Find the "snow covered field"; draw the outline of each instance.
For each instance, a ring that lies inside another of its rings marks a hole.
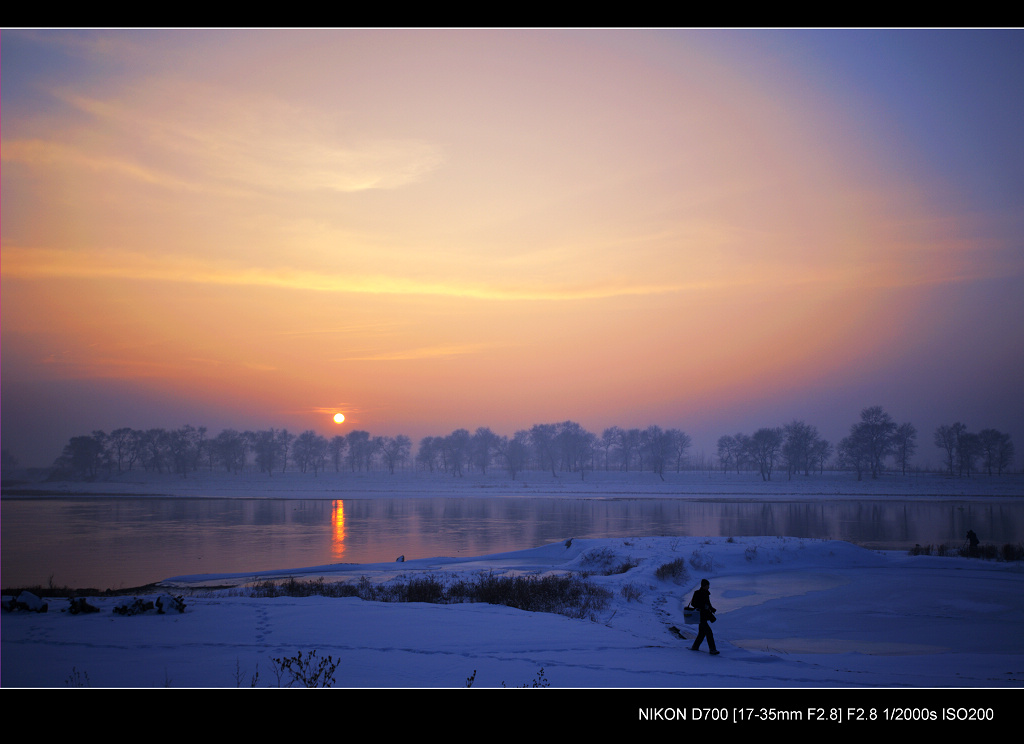
[[[377,582],[427,573],[446,578],[479,572],[544,574],[550,572],[589,571],[593,581],[611,591],[609,604],[589,621],[482,604],[401,604],[321,597],[255,599],[237,588],[258,577],[235,575],[175,576],[164,584],[187,603],[184,614],[121,616],[112,611],[124,599],[91,599],[99,613],[71,615],[67,600],[51,599],[48,613],[3,613],[0,682],[4,687],[220,687],[277,686],[272,659],[315,653],[337,662],[333,686],[367,688],[462,688],[496,688],[540,685],[555,688],[781,688],[987,689],[1024,687],[1024,566],[1014,563],[872,551],[843,542],[779,537],[716,538],[653,537],[562,542],[511,553],[378,564],[283,568],[277,577]],[[721,656],[688,650],[697,626],[685,625],[682,608],[702,578],[709,578],[719,621],[713,626]],[[205,478],[119,484],[127,493],[226,494]],[[549,493],[563,488],[581,498],[638,487],[594,477],[582,486],[547,485]],[[807,497],[822,497],[832,485],[847,498],[860,487],[848,476],[843,480],[799,480]],[[960,496],[964,483],[931,477],[920,497]],[[685,482],[650,483],[642,493],[680,496],[700,475]],[[746,498],[794,492],[784,479],[773,492],[746,476]],[[658,567],[682,558],[687,572],[677,580],[657,578]],[[542,478],[516,482],[494,479],[511,492],[523,487],[536,497]],[[384,475],[362,479],[360,494],[387,487]],[[287,477],[264,481],[277,498],[288,492]],[[342,479],[321,478],[326,498],[336,498]],[[494,491],[464,478],[451,492]],[[739,479],[723,478],[721,495],[742,492]],[[414,497],[419,479],[390,480],[389,496],[399,480]],[[92,484],[98,492],[112,493],[109,484]],[[293,488],[295,494],[310,499],[309,488]],[[608,567],[632,566],[623,572],[604,573]],[[977,478],[971,489],[998,480]]]
[[[249,686],[258,671],[258,685],[275,685],[271,659],[315,652],[338,661],[335,687],[463,687],[475,671],[474,688],[531,685],[541,672],[551,687],[650,688],[752,687],[1024,687],[1024,569],[1015,564],[869,551],[842,542],[769,538],[724,539],[644,538],[625,540],[577,540],[509,554],[345,567],[318,567],[280,572],[293,577],[383,581],[390,577],[479,571],[535,573],[599,569],[592,579],[612,591],[612,599],[593,621],[480,604],[440,605],[366,602],[355,598],[247,598],[230,589],[204,590],[203,585],[242,584],[246,576],[179,577],[167,583],[187,602],[184,614],[120,616],[112,612],[119,599],[90,599],[100,613],[71,616],[65,600],[51,600],[48,613],[3,613],[1,682],[4,686],[189,687]],[[673,625],[691,640],[697,628],[684,624],[682,608],[702,577],[709,578],[719,621],[713,625],[721,656],[692,652],[670,629]],[[679,557],[685,559],[687,574],[679,583],[657,579],[656,568]],[[636,564],[624,573],[600,575],[601,565]]]

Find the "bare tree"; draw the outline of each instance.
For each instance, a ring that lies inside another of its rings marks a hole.
[[[674,459],[676,452],[672,434],[655,425],[651,425],[644,430],[641,435],[642,449],[645,455],[647,463],[651,466],[653,471],[664,481],[664,472],[666,465]]]
[[[138,454],[138,444],[140,440],[140,435],[129,427],[121,427],[111,432],[106,443],[111,455],[112,460],[116,465],[119,473],[126,469],[130,470]]]
[[[553,424],[537,424],[530,429],[530,439],[533,449],[538,460],[538,464],[541,469],[550,469],[553,476],[557,477],[556,468],[559,456],[557,441],[557,426]]]
[[[261,472],[266,472],[270,477],[278,463],[280,450],[278,440],[278,432],[272,428],[252,433],[252,447],[255,457],[256,465]]]
[[[194,427],[190,424],[167,432],[163,440],[174,472],[178,473],[183,477],[187,477],[188,472],[197,470],[207,448],[206,435],[206,427]]]
[[[834,449],[831,443],[821,437],[814,446],[813,458],[820,475],[823,471],[825,466],[832,454]]]
[[[318,474],[320,470],[325,470],[328,461],[329,443],[325,436],[317,435],[312,447],[310,459],[310,464],[313,468],[314,474]]]
[[[406,436],[401,434],[394,437],[378,437],[378,445],[384,459],[385,464],[391,474],[394,474],[396,467],[402,465],[409,456],[411,449],[411,440]]]
[[[718,439],[717,446],[717,456],[723,472],[727,472],[736,466],[736,461],[738,452],[735,438],[730,435],[723,435]]]
[[[620,429],[619,445],[619,449],[623,470],[628,472],[630,468],[630,463],[634,455],[640,456],[641,440],[641,431],[638,427],[626,430]]]
[[[505,467],[511,478],[515,480],[517,474],[525,468],[528,461],[530,449],[530,432],[523,430],[515,431],[513,438],[500,437],[497,447],[500,454],[505,463]]]
[[[469,455],[470,461],[474,467],[478,467],[482,473],[485,473],[497,451],[499,437],[487,427],[479,427],[471,437],[469,445]]]
[[[669,429],[668,433],[671,439],[676,461],[676,473],[681,472],[682,465],[687,453],[692,445],[692,438],[680,429]]]
[[[838,449],[838,458],[840,467],[852,469],[856,472],[858,482],[862,480],[864,472],[869,470],[871,461],[868,444],[864,440],[864,431],[854,428],[851,434],[840,441]]]
[[[326,438],[312,430],[306,430],[296,437],[292,446],[292,460],[303,474],[311,467],[316,474],[325,462],[328,446]]]
[[[443,439],[443,448],[446,466],[451,468],[452,475],[461,477],[464,473],[463,468],[467,463],[469,458],[471,435],[467,429],[461,428],[454,431]]]
[[[821,439],[816,428],[801,421],[794,420],[783,428],[784,442],[782,452],[787,468],[787,474],[790,479],[795,472],[803,471],[804,475],[809,475],[811,466],[815,463],[818,445]]]
[[[734,468],[738,475],[748,460],[751,449],[748,436],[740,432],[735,435],[725,435],[719,438],[717,450],[719,460],[724,472]]]
[[[348,448],[347,460],[352,472],[357,470],[369,469],[372,456],[372,445],[369,432],[361,430],[352,430],[346,437]]]
[[[210,448],[216,461],[223,465],[228,472],[240,473],[245,468],[248,445],[245,435],[233,429],[227,429],[220,432],[210,443]]]
[[[914,452],[916,431],[910,423],[898,426],[880,405],[862,409],[860,421],[851,426],[850,435],[841,441],[838,450],[839,463],[841,467],[849,468],[856,471],[858,480],[862,479],[864,472],[870,472],[872,478],[876,478],[884,467],[885,459],[891,455],[903,456],[901,463],[905,470],[906,460]]]
[[[864,471],[870,471],[872,478],[876,478],[883,467],[885,458],[893,453],[893,439],[897,426],[880,405],[862,409],[860,421],[852,425],[850,435],[841,442],[841,458],[846,465],[854,468],[857,472],[859,481]]]
[[[862,410],[860,426],[866,430],[866,440],[869,444],[870,459],[872,478],[876,478],[883,467],[884,459],[893,452],[893,436],[896,430],[897,426],[891,417],[879,405]]]
[[[343,435],[336,435],[329,441],[329,453],[335,472],[339,472],[342,464],[345,450],[347,446],[346,439]]]
[[[600,442],[600,446],[604,450],[605,458],[605,471],[609,470],[610,453],[614,447],[616,447],[621,435],[621,428],[614,426],[605,429],[602,434]]]
[[[980,438],[976,433],[968,432],[964,426],[964,429],[958,432],[957,441],[957,462],[959,474],[969,476],[974,469],[974,463],[981,454],[982,447]]]
[[[780,455],[784,439],[782,430],[778,428],[761,428],[752,435],[747,442],[747,451],[752,461],[757,464],[763,481],[770,480],[774,466]]]
[[[566,421],[557,425],[556,444],[558,449],[561,469],[571,472],[578,472],[585,473],[586,468],[591,464],[597,437],[577,423],[572,421]]]
[[[167,449],[168,437],[167,430],[160,428],[153,428],[145,431],[142,438],[142,460],[145,471],[154,470],[160,474],[167,465],[168,453]]]
[[[427,467],[429,472],[433,472],[436,467],[441,467],[440,461],[442,450],[442,442],[440,438],[432,436],[427,436],[422,438],[418,447],[416,458],[417,462]]]
[[[958,423],[952,426],[948,425],[941,425],[936,429],[933,440],[936,446],[944,450],[946,454],[949,475],[953,476],[954,468],[954,456],[956,451],[957,431],[954,427],[960,427],[963,425]]]
[[[909,422],[898,425],[893,436],[893,451],[897,464],[900,466],[902,474],[906,474],[907,467],[910,459],[916,451],[916,439],[917,433],[916,428]]]
[[[277,431],[276,440],[276,444],[278,451],[277,456],[277,460],[280,464],[282,473],[286,470],[288,458],[288,454],[291,448],[291,443],[296,438],[294,434],[289,433],[287,429],[281,429]]]
[[[994,429],[985,429],[978,433],[983,464],[990,476],[995,467],[997,475],[1001,475],[1003,470],[1011,466],[1014,456],[1014,447],[1010,435]]]
[[[101,431],[96,431],[91,435],[85,435],[72,437],[64,448],[54,465],[57,470],[70,473],[74,477],[95,478],[106,461],[105,442],[105,434]]]
[[[935,444],[946,451],[949,474],[953,475],[955,470],[957,475],[969,475],[973,469],[974,463],[981,454],[982,444],[978,435],[969,432],[965,424],[958,421],[951,425],[942,425],[937,428],[934,437]]]

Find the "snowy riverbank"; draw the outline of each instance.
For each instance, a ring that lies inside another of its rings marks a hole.
[[[112,612],[121,599],[92,599],[99,613],[75,616],[65,611],[67,600],[52,599],[47,613],[2,614],[2,686],[61,687],[227,687],[276,685],[271,659],[312,653],[338,661],[334,687],[463,688],[471,676],[475,688],[530,685],[542,679],[553,688],[990,688],[1024,688],[1024,571],[1020,564],[870,551],[843,542],[776,538],[659,538],[575,540],[502,555],[281,570],[278,577],[375,582],[427,573],[449,577],[478,572],[545,574],[554,571],[592,571],[591,580],[610,591],[610,602],[590,621],[482,604],[391,604],[348,598],[306,597],[248,598],[240,590],[208,587],[239,586],[256,577],[216,575],[178,577],[165,583],[187,603],[184,614],[120,616]],[[709,578],[719,620],[714,626],[721,656],[687,650],[697,628],[684,623],[682,608],[702,577]],[[678,581],[658,579],[658,567],[681,558],[687,571]],[[603,567],[623,565],[629,570],[604,576]]]

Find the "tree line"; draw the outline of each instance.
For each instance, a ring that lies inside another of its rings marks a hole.
[[[679,472],[690,465],[691,437],[680,429],[607,427],[599,436],[571,420],[557,423],[538,424],[505,437],[486,427],[421,438],[414,458],[409,436],[375,436],[361,429],[328,438],[309,429],[296,435],[281,427],[247,432],[228,428],[209,438],[206,426],[140,430],[127,427],[72,437],[54,464],[55,477],[92,477],[137,469],[186,475],[202,468],[238,473],[251,468],[271,476],[290,467],[301,472],[386,470],[391,473],[412,465],[427,471],[454,475],[500,469],[513,478],[528,470],[578,474],[583,479],[589,470],[650,471],[664,480],[666,469]],[[719,437],[717,445],[718,463],[723,472],[757,471],[765,482],[781,471],[789,478],[837,469],[875,478],[890,468],[905,474],[917,449],[917,430],[911,423],[897,423],[881,406],[865,408],[846,436],[834,447],[813,426],[797,419],[783,426]],[[933,437],[950,475],[968,476],[979,471],[1000,475],[1013,463],[1014,449],[1010,435],[989,428],[973,434],[960,422],[938,427]]]
[[[718,442],[718,458],[723,470],[756,470],[766,482],[775,470],[784,469],[790,478],[795,473],[821,472],[830,464],[832,468],[854,472],[859,481],[866,475],[875,478],[890,465],[905,475],[917,448],[917,430],[911,422],[897,423],[880,405],[862,409],[859,420],[852,425],[849,434],[834,447],[820,435],[815,427],[796,420],[782,427],[762,428],[750,435],[741,433],[721,437]],[[1010,435],[994,429],[985,429],[976,434],[969,432],[966,426],[959,422],[952,425],[940,425],[935,432],[933,442],[945,452],[949,475],[968,475],[981,469],[990,474],[1001,475],[1014,461],[1014,447]]]
[[[416,457],[417,463],[431,472],[438,471],[460,475],[469,467],[484,472],[489,468],[501,468],[514,479],[523,470],[549,470],[555,477],[559,472],[578,473],[582,479],[586,473],[602,467],[606,470],[650,470],[664,479],[665,469],[681,470],[692,443],[690,436],[678,429],[663,429],[655,424],[645,428],[624,429],[617,427],[606,428],[600,437],[572,420],[558,423],[539,424],[515,432],[511,437],[497,434],[484,426],[471,433],[465,429],[458,429],[448,435],[424,437],[420,442]]]
[[[237,474],[251,467],[270,476],[277,472],[284,472],[290,465],[299,471],[317,473],[332,466],[337,471],[347,467],[354,471],[373,469],[381,461],[393,472],[410,456],[411,440],[405,436],[372,436],[367,432],[358,430],[329,439],[309,429],[297,435],[283,428],[252,431],[223,430],[215,437],[207,437],[207,428],[187,425],[176,429],[157,428],[142,430],[122,427],[108,434],[103,431],[72,437],[55,462],[54,468],[57,476],[94,477],[102,473],[125,472],[140,468],[146,471],[176,473],[185,476],[200,469],[223,469]]]
[[[226,429],[215,437],[209,437],[207,428],[188,425],[175,429],[134,429],[127,427],[72,437],[53,466],[57,477],[92,477],[141,469],[158,473],[171,472],[185,476],[201,468],[238,473],[251,467],[270,476],[290,468],[315,474],[326,469],[360,471],[385,469],[392,473],[412,462],[426,470],[460,476],[469,471],[487,472],[491,468],[503,469],[514,479],[521,471],[533,469],[578,473],[582,476],[598,467],[599,453],[603,453],[605,469],[648,469],[662,476],[672,466],[681,471],[692,439],[682,431],[651,426],[641,429],[608,428],[600,438],[573,421],[552,424],[539,424],[508,437],[482,426],[472,433],[462,428],[445,435],[423,437],[412,459],[412,441],[407,435],[375,436],[361,429],[327,438],[310,429],[296,435],[283,428],[249,431]]]

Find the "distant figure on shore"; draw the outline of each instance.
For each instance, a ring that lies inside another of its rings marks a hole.
[[[700,615],[699,626],[699,632],[690,650],[697,651],[705,638],[707,638],[710,655],[716,655],[720,653],[717,649],[710,623],[714,622],[716,609],[710,604],[710,581],[702,578],[700,588],[694,592],[691,602],[691,606],[699,611]]]
[[[966,538],[969,543],[969,555],[976,555],[978,551],[979,539],[973,530],[967,530]]]

